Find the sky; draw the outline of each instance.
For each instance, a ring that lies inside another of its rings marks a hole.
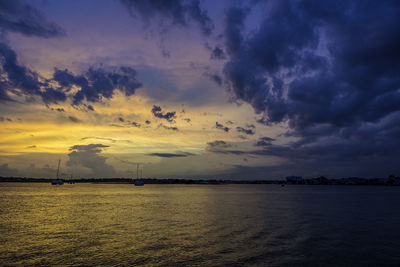
[[[233,179],[245,180],[266,179],[280,179],[292,175],[307,177],[325,176],[331,178],[355,176],[371,178],[400,174],[400,2],[393,0],[370,1],[265,0],[240,1],[220,0],[93,0],[72,1],[20,0],[0,0],[0,176],[51,178],[56,176],[57,162],[61,160],[61,177],[90,178],[135,177],[138,163],[145,177],[160,178]]]

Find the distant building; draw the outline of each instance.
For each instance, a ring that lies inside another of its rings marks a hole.
[[[289,184],[299,184],[303,182],[303,178],[300,176],[287,176],[286,178],[286,182]]]

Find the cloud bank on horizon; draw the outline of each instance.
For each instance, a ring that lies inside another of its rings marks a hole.
[[[131,0],[111,1],[103,0],[81,4],[82,12],[90,12],[88,17],[75,13],[66,0],[53,3],[17,1],[0,1],[0,113],[5,131],[0,134],[0,175],[29,175],[27,171],[50,176],[49,155],[56,154],[66,159],[66,168],[80,168],[81,175],[116,177],[132,175],[128,160],[147,164],[150,177],[224,177],[246,179],[282,178],[287,175],[366,176],[386,176],[400,171],[398,166],[400,143],[400,37],[398,30],[400,23],[400,3],[396,1],[347,1],[265,0],[236,2],[226,1],[172,0]],[[57,137],[59,127],[68,127],[72,134]],[[92,144],[85,136],[93,136],[105,144]],[[44,57],[39,57],[44,45],[48,48]],[[32,166],[43,165],[43,169],[24,166],[29,161]],[[113,19],[113,25],[105,24],[107,19]],[[43,66],[53,66],[44,72]],[[25,140],[30,135],[32,139],[30,143]],[[31,157],[36,153],[41,160]]]

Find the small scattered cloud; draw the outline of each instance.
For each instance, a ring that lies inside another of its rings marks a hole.
[[[99,140],[105,140],[113,142],[113,143],[117,141],[116,140],[111,138],[95,137],[82,137],[84,138],[79,139],[83,141],[84,140],[92,139]]]
[[[68,119],[73,122],[76,123],[82,122],[81,121],[81,120],[73,116],[68,116]]]
[[[118,124],[110,124],[110,126],[115,127],[121,128],[126,127]]]
[[[222,130],[226,132],[229,132],[230,128],[224,126],[224,125],[217,122],[216,123],[215,129],[216,128]]]
[[[237,132],[244,133],[248,135],[254,135],[255,133],[253,129],[246,129],[242,127],[238,126],[239,127],[236,127]]]
[[[113,143],[120,142],[132,143],[132,141],[128,140],[121,139],[117,139],[102,137],[92,137],[88,136],[90,137],[84,137],[80,139],[81,141],[86,140],[91,140],[89,139],[98,140],[104,140],[109,141]]]
[[[273,141],[275,141],[275,139],[268,137],[263,137],[259,138],[259,139],[255,145],[256,146],[270,146]]]
[[[131,123],[133,127],[135,127],[140,128],[141,126],[141,124],[136,122],[133,122]]]
[[[167,130],[178,131],[180,130],[176,127],[174,126],[167,126],[161,123],[158,127],[161,127]]]
[[[155,117],[167,120],[169,122],[174,122],[174,120],[176,117],[176,112],[167,112],[163,113],[162,110],[163,109],[159,106],[154,105],[151,111]]]
[[[211,59],[218,60],[222,60],[226,58],[226,56],[224,50],[218,46],[216,46],[212,51],[210,58]]]
[[[147,155],[158,157],[168,158],[185,157],[191,156],[195,155],[195,154],[188,152],[183,152],[177,151],[177,153],[151,153]]]
[[[227,148],[232,147],[232,145],[225,142],[226,141],[220,140],[216,140],[212,142],[208,142],[207,145],[208,148]]]

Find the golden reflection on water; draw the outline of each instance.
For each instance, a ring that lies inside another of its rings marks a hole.
[[[76,263],[89,264],[125,262],[145,263],[152,259],[160,263],[169,261],[172,257],[179,257],[184,249],[190,258],[190,252],[200,244],[209,242],[209,237],[201,234],[206,230],[213,232],[213,214],[208,211],[213,208],[208,202],[213,196],[207,193],[207,187],[196,188],[196,194],[187,193],[194,188],[190,186],[154,186],[136,187],[128,185],[81,184],[58,186],[51,186],[47,184],[16,184],[1,186],[2,198],[9,203],[2,206],[2,214],[8,215],[2,218],[2,225],[10,225],[2,229],[7,229],[14,234],[7,236],[7,258],[17,264],[69,264]]]
[[[327,260],[328,255],[338,255],[332,263],[340,265],[366,261],[360,255],[366,251],[354,249],[369,244],[370,254],[377,250],[364,233],[366,231],[377,238],[389,233],[392,241],[391,247],[384,247],[384,252],[396,260],[398,246],[392,244],[400,239],[399,231],[393,231],[400,222],[400,218],[391,216],[383,233],[375,229],[380,221],[373,219],[386,216],[391,209],[388,205],[400,202],[399,193],[392,188],[363,189],[362,194],[352,187],[337,188],[333,187],[292,187],[284,188],[274,185],[148,185],[141,187],[125,184],[80,184],[57,186],[41,183],[0,183],[0,265],[134,265],[242,265],[253,264],[267,266],[300,263],[308,265]],[[352,258],[338,257],[353,247]],[[371,201],[371,197],[375,197],[366,210],[364,204],[367,199]],[[383,197],[386,204],[385,209],[378,205]]]

